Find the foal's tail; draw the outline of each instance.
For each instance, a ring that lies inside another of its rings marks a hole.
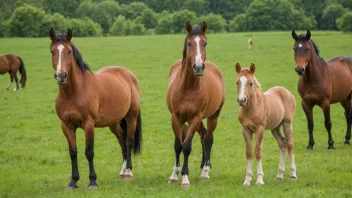
[[[133,151],[134,154],[140,154],[141,150],[142,142],[142,127],[141,112],[139,112],[137,119],[136,129],[134,134]],[[120,126],[125,133],[127,133],[127,123],[125,118],[123,118],[120,122]]]
[[[26,71],[25,69],[23,60],[19,57],[17,55],[18,60],[19,58],[20,64],[19,71],[21,75],[20,83],[21,82],[23,82],[23,84],[21,85],[23,89],[25,87],[25,83],[27,79]]]

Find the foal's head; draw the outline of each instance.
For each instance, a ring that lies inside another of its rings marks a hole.
[[[245,68],[242,69],[239,63],[237,63],[236,66],[236,71],[238,75],[236,83],[237,85],[237,89],[238,97],[237,101],[240,105],[241,106],[245,106],[247,102],[249,97],[256,91],[256,87],[260,87],[254,75],[255,71],[255,66],[252,62],[249,69]]]
[[[301,76],[303,76],[308,65],[312,58],[312,55],[311,50],[315,50],[317,54],[319,53],[313,41],[310,39],[311,35],[310,31],[308,29],[306,35],[302,34],[298,36],[294,30],[292,30],[292,37],[295,41],[293,48],[294,52],[294,57],[296,64],[296,66],[295,71]],[[311,49],[311,43],[313,44],[312,46],[316,48],[315,49]]]
[[[183,62],[187,60],[190,61],[193,69],[194,75],[198,76],[202,76],[205,68],[206,51],[207,40],[206,35],[207,25],[204,20],[201,26],[202,27],[197,27],[193,29],[191,24],[188,20],[186,24],[187,35],[184,46],[183,55]]]

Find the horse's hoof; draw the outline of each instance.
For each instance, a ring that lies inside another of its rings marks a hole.
[[[244,181],[243,186],[245,186],[249,187],[250,186],[250,182],[245,182]]]
[[[169,179],[168,182],[169,184],[173,183],[177,183],[178,181],[178,179]]]
[[[124,175],[123,179],[126,180],[132,180],[133,178],[133,176],[131,175]]]
[[[97,189],[99,187],[96,185],[90,185],[89,184],[88,189],[93,190]]]
[[[313,150],[313,146],[312,145],[308,145],[306,149],[307,150]]]
[[[280,180],[279,181],[283,180],[283,177],[276,177],[276,180]]]
[[[333,145],[329,145],[328,148],[328,150],[335,150],[335,147]]]
[[[201,175],[200,178],[202,180],[209,180],[210,178],[208,175],[204,176],[205,175]]]
[[[190,183],[182,183],[181,186],[183,188],[189,188],[190,187]]]
[[[124,175],[122,174],[123,175],[119,175],[120,179],[124,179]]]
[[[264,182],[262,181],[258,181],[257,180],[256,185],[264,185]]]
[[[346,140],[344,144],[346,146],[350,146],[350,142]]]
[[[290,176],[290,180],[297,180],[297,176]]]
[[[66,190],[73,190],[78,187],[77,185],[73,186],[69,185],[67,187],[66,185]]]

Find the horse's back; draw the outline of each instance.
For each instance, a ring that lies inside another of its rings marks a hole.
[[[16,72],[19,68],[20,64],[19,58],[18,60],[17,56],[11,54],[7,54],[3,56],[0,56],[0,74],[5,74],[3,73],[10,72],[12,70],[16,70]]]

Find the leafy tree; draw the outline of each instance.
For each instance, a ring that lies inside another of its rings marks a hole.
[[[95,23],[92,19],[88,18],[83,18],[85,19],[71,19],[69,22],[69,27],[72,31],[75,36],[85,37],[88,36],[101,36],[102,34],[102,30],[101,26],[97,23]]]
[[[234,18],[234,19],[229,22],[229,31],[232,32],[237,32],[237,31],[239,32],[248,31],[248,23],[247,19],[246,14],[240,14],[238,15]]]
[[[133,35],[141,35],[145,34],[145,30],[146,32],[144,25],[138,21],[135,20],[134,22],[133,20],[130,28],[131,29],[130,34]]]
[[[172,15],[167,14],[163,13],[162,12],[161,17],[158,21],[158,24],[156,28],[156,33],[159,34],[166,34],[171,33],[172,19]]]
[[[320,21],[320,29],[329,30],[337,30],[336,19],[340,18],[344,13],[348,11],[348,9],[344,8],[342,5],[338,4],[334,4],[330,5],[324,9],[323,14]]]
[[[347,12],[341,16],[341,17],[336,20],[336,22],[338,29],[344,32],[345,33],[351,33],[352,31],[352,22],[351,24],[352,18],[352,12],[350,11],[351,12]]]
[[[224,32],[227,24],[225,19],[220,15],[215,14],[211,13],[207,15],[202,17],[201,17],[203,22],[204,20],[207,23],[208,29],[207,31],[213,33],[220,32]]]
[[[125,16],[127,19],[131,19],[133,20],[140,16],[145,9],[150,9],[142,2],[134,2],[127,5],[123,4],[121,6],[121,14]]]
[[[321,17],[322,17],[324,8],[326,7],[329,0],[301,0],[302,2],[302,8],[304,9],[306,16],[313,16],[315,20],[315,21],[319,22]],[[320,28],[320,24],[318,24],[318,28]]]
[[[172,14],[172,18],[171,33],[185,33],[185,25],[187,21],[193,22],[193,24],[196,18],[196,14],[195,13],[188,10],[180,10],[182,11],[175,12]]]
[[[43,21],[43,23],[40,35],[44,37],[47,36],[50,29],[50,28],[54,28],[55,31],[60,32],[66,32],[67,28],[69,28],[69,20],[67,19],[62,15],[58,13],[54,13],[56,14],[50,15],[51,14],[46,15]]]
[[[24,37],[36,37],[40,36],[40,34],[42,26],[42,22],[45,16],[45,14],[44,10],[40,8],[36,8],[30,5],[26,4],[23,4],[25,5],[16,8],[10,19],[10,29],[9,33],[11,36]]]
[[[111,27],[109,31],[110,34],[113,35],[120,36],[124,35],[124,25],[126,21],[126,18],[124,16],[120,15],[115,19],[115,21]]]
[[[199,15],[207,15],[205,14],[209,13],[209,2],[205,0],[186,0],[184,1],[183,2],[183,9],[186,9],[196,13]]]
[[[144,24],[145,28],[149,29],[151,28],[155,28],[157,24],[157,18],[156,13],[155,13],[150,9],[148,8],[146,9],[142,12],[140,21]]]
[[[57,12],[65,16],[66,17],[75,17],[77,16],[75,11],[80,4],[82,0],[59,0],[61,1],[55,0],[42,0],[43,2],[43,7],[44,7],[46,12],[49,13],[53,14]]]

